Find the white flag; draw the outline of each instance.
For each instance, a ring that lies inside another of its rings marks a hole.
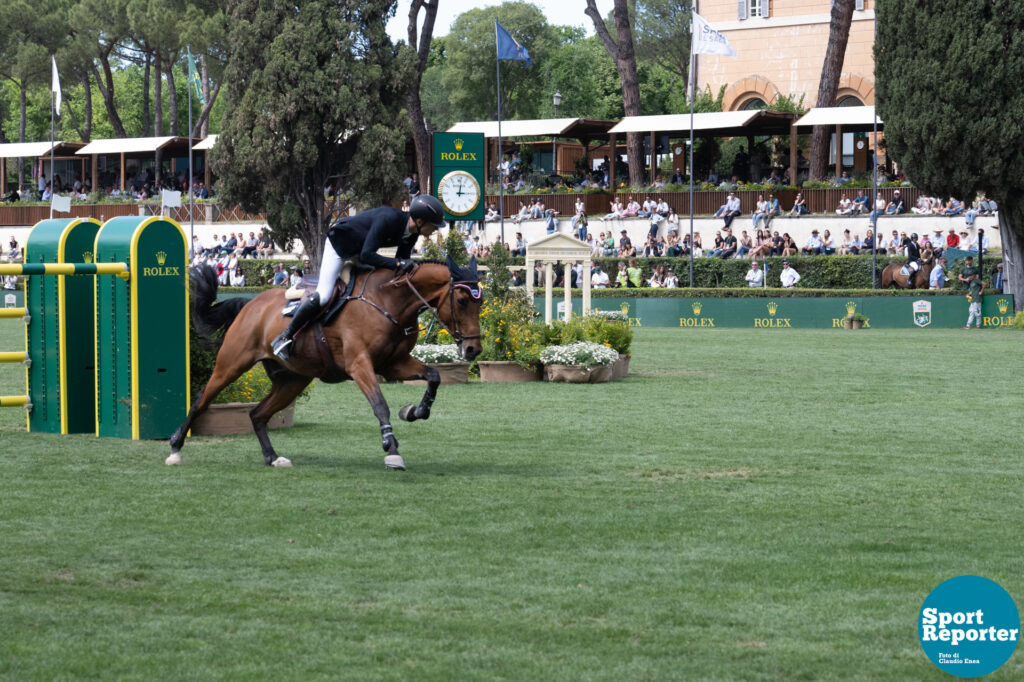
[[[54,195],[52,197],[52,210],[56,212],[70,213],[71,209],[71,200],[70,196]]]
[[[161,202],[162,206],[171,208],[182,206],[181,197],[181,191],[176,191],[162,190],[161,195]]]
[[[52,84],[51,89],[55,96],[55,110],[59,113],[61,106],[62,99],[61,98],[61,91],[59,77],[55,57],[52,57]]]
[[[737,55],[725,35],[711,28],[707,21],[693,12],[692,31],[692,54],[711,54],[736,58]]]

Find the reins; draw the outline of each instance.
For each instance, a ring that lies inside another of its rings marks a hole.
[[[423,304],[421,310],[429,310],[435,321],[459,343],[467,339],[481,338],[481,334],[463,335],[459,328],[458,319],[455,315],[454,302],[454,289],[459,286],[469,287],[468,283],[456,282],[450,274],[448,290],[439,303],[438,308],[443,303],[445,297],[449,300],[450,316],[454,323],[455,328],[454,332],[441,320],[435,308],[429,304],[416,288],[411,279],[411,273],[406,273],[402,277],[393,279],[391,283],[394,286],[399,286],[403,283],[407,285],[417,299]]]

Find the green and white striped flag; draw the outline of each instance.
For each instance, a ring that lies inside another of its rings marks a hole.
[[[192,56],[189,48],[187,48],[188,68],[188,77],[189,81],[194,87],[197,98],[201,105],[205,106],[207,102],[202,90],[202,82],[193,57]]]

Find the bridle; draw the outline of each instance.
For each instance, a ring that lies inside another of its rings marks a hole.
[[[459,320],[455,313],[454,291],[458,288],[465,289],[474,300],[482,300],[482,288],[478,282],[460,281],[455,281],[454,276],[450,274],[448,290],[442,297],[438,304],[438,310],[443,304],[446,297],[448,299],[450,316],[455,330],[449,328],[443,321],[437,313],[437,309],[430,305],[417,289],[411,280],[411,273],[407,273],[404,277],[394,282],[398,285],[404,282],[409,288],[413,294],[422,304],[420,311],[428,310],[441,327],[449,333],[459,346],[466,340],[481,338],[481,333],[473,334],[463,334],[460,328]]]

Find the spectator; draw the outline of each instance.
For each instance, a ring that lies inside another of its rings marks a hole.
[[[678,231],[679,221],[678,215],[676,214],[675,210],[670,208],[669,212],[666,218],[666,224],[669,231]]]
[[[3,198],[3,201],[10,203],[17,203],[20,199],[21,195],[17,187],[12,187],[10,194]]]
[[[541,219],[545,216],[544,206],[539,198],[535,198],[529,210],[529,215],[530,219]]]
[[[801,251],[806,255],[819,255],[823,253],[822,248],[822,243],[817,229],[813,229],[810,236]]]
[[[782,212],[778,198],[774,196],[774,194],[769,193],[768,197],[766,217],[764,223],[765,230],[769,229],[771,223],[774,218],[782,214]]]
[[[771,239],[769,231],[757,230],[748,257],[752,259],[763,258],[767,257],[770,253],[771,249]]]
[[[945,245],[945,240],[942,235],[942,232],[940,228],[935,228],[933,236],[929,240],[930,246],[936,257],[941,256],[943,253]]]
[[[980,197],[979,206],[981,212],[980,215],[988,216],[992,216],[997,212],[998,208],[995,201],[987,199],[985,193],[981,193]]]
[[[842,171],[841,175],[837,180],[838,184],[842,185],[851,182],[851,178],[849,176],[847,171]]]
[[[809,211],[806,205],[806,201],[803,197],[802,193],[798,192],[792,208],[789,215],[798,217],[809,214]]]
[[[614,237],[611,231],[608,231],[605,235],[604,240],[600,243],[601,253],[602,256],[607,257],[613,256],[617,253],[615,245]]]
[[[591,284],[593,288],[602,289],[608,288],[610,281],[608,275],[604,272],[599,264],[595,264],[592,269]]]
[[[853,211],[853,204],[846,194],[843,194],[836,210],[836,214],[841,216],[850,215]]]
[[[946,263],[946,259],[942,257],[938,257],[929,277],[929,288],[934,290],[941,289],[945,286],[946,278],[944,270]]]
[[[281,263],[276,263],[273,268],[273,273],[272,277],[268,279],[267,283],[273,286],[283,286],[287,284],[288,280],[288,275]]]
[[[932,211],[932,205],[930,199],[922,193],[918,198],[918,199],[914,207],[910,208],[912,212],[918,215],[929,215]]]
[[[722,231],[718,230],[715,235],[713,248],[707,253],[707,257],[716,257],[720,256],[723,249],[724,240],[722,236]]]
[[[510,252],[510,255],[514,257],[526,257],[526,246],[527,242],[524,238],[521,232],[516,232],[513,247]]]
[[[685,180],[680,168],[676,168],[674,173],[671,177],[670,184],[684,184]]]
[[[979,244],[982,254],[987,254],[990,246],[990,240],[985,234],[984,229],[979,228],[975,236],[970,241],[968,251],[975,253],[979,253]]]
[[[643,252],[644,257],[661,257],[663,249],[661,245],[654,237],[649,235],[645,244]]]
[[[649,235],[653,237],[657,237],[660,230],[660,224],[662,220],[662,216],[655,211],[653,211],[648,215],[649,223]]]
[[[245,286],[245,277],[239,264],[234,269],[230,271],[229,280],[229,285],[233,287],[241,287]]]
[[[947,235],[945,239],[945,244],[946,248],[958,248],[960,243],[960,239],[956,232],[956,228],[950,227]]]
[[[849,229],[845,229],[838,248],[837,253],[840,255],[852,255],[856,253],[854,244]]]
[[[495,203],[491,202],[488,207],[484,218],[484,222],[495,222],[499,221],[501,217]]]
[[[764,273],[761,269],[758,260],[753,260],[750,268],[746,274],[745,279],[751,288],[764,286]]]
[[[19,258],[20,252],[19,244],[14,235],[12,234],[8,245],[7,256],[9,260],[13,261]]]
[[[623,229],[620,231],[619,248],[620,252],[627,250],[631,244],[631,241],[628,235],[627,230]]]
[[[303,279],[302,274],[297,266],[291,266],[290,268],[289,285],[291,288],[295,288],[299,287],[302,283]]]
[[[417,173],[413,171],[411,178],[410,186],[408,188],[410,200],[417,195],[420,194],[421,189],[420,184]]]
[[[577,237],[582,241],[586,241],[589,222],[585,211],[580,210],[574,217],[571,222],[572,226],[576,229]]]
[[[974,266],[973,257],[969,255],[965,260],[965,266],[961,271],[958,277],[960,281],[968,284],[969,317],[964,329],[970,329],[972,320],[976,320],[976,329],[980,329],[982,321],[981,310],[983,295],[986,284],[981,278],[979,269]]]
[[[857,194],[852,203],[851,208],[851,215],[858,215],[867,212],[868,199],[864,194],[863,190],[858,190]]]
[[[18,280],[18,276],[14,275],[5,275],[2,279],[3,284],[2,288],[5,290],[10,290],[12,291],[17,289]]]
[[[679,286],[678,279],[671,268],[666,271],[665,277],[663,281],[663,286],[666,288],[676,288]]]
[[[820,253],[823,255],[834,255],[836,252],[835,242],[828,229],[823,231],[821,239],[821,249]]]
[[[235,250],[238,246],[238,240],[234,234],[229,233],[227,238],[221,247],[221,255],[234,254]]]
[[[740,207],[740,200],[736,195],[734,191],[730,191],[726,201],[715,214],[715,217],[721,217],[724,221],[724,227],[729,227],[733,219],[741,214]]]
[[[610,203],[610,212],[601,219],[604,220],[612,220],[622,218],[623,207],[622,202],[617,199],[613,199]]]
[[[1003,270],[1003,263],[1001,262],[996,265],[996,270],[993,276],[992,288],[995,293],[1003,293],[1005,281]]]
[[[905,207],[903,198],[900,194],[900,190],[894,190],[893,197],[891,201],[887,203],[885,211],[887,215],[897,215],[905,213]]]
[[[651,277],[647,279],[646,286],[653,288],[662,288],[664,284],[664,271],[665,269],[663,265],[653,267]]]
[[[752,217],[752,223],[753,229],[758,230],[759,222],[767,217],[767,202],[762,194],[759,194]]]
[[[642,271],[635,259],[631,258],[626,269],[627,274],[631,287],[638,288],[641,286],[643,281],[642,276]]]
[[[262,258],[268,258],[275,252],[275,246],[270,238],[262,233],[258,233],[257,236],[259,240],[259,243],[257,251],[257,257]]]
[[[889,255],[897,255],[902,253],[902,240],[897,231],[893,230],[890,238],[886,243],[886,248]]]
[[[738,246],[737,239],[733,234],[731,228],[726,228],[722,244],[722,248],[719,257],[723,259],[731,258],[736,255]]]
[[[258,255],[259,241],[254,232],[251,231],[247,240],[241,250],[241,255],[243,258],[250,257],[255,257]]]
[[[618,270],[616,275],[615,286],[617,288],[627,288],[631,286],[626,268],[626,263],[623,261],[618,261]]]
[[[741,236],[738,242],[738,248],[736,253],[736,257],[739,258],[745,257],[751,250],[753,246],[752,240],[746,231],[742,231]]]
[[[783,240],[781,255],[784,257],[797,254],[799,250],[795,242],[788,233],[784,233],[782,239]]]
[[[964,208],[963,203],[951,196],[942,211],[942,215],[949,216],[955,216],[964,212]]]
[[[868,228],[862,246],[861,250],[866,253],[875,251],[876,247],[874,231]],[[877,245],[877,253],[885,253],[885,249],[880,246],[882,245]]]
[[[42,194],[41,199],[44,202],[52,200],[52,192],[50,183],[47,183]]]
[[[784,239],[779,235],[778,231],[773,231],[770,241],[771,245],[769,255],[772,256],[781,256],[784,248]]]
[[[782,264],[783,268],[782,272],[780,274],[780,283],[785,288],[792,288],[801,280],[800,276],[790,265],[788,260],[784,260]]]

